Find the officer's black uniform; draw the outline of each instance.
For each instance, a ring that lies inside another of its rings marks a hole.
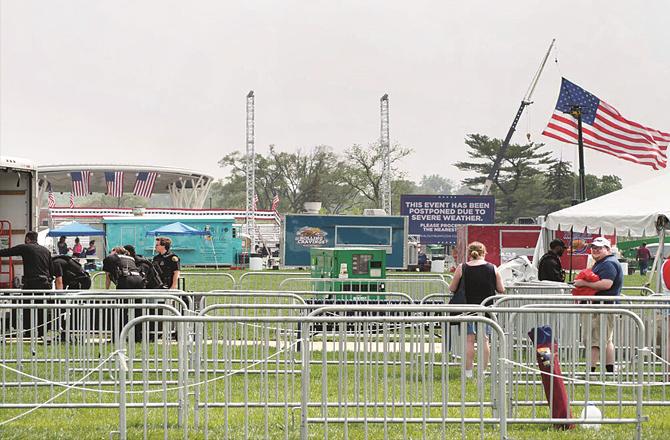
[[[164,254],[159,254],[153,257],[153,262],[158,266],[161,278],[163,285],[169,288],[172,286],[173,276],[175,271],[180,271],[180,257],[169,251]]]
[[[75,290],[83,290],[91,288],[91,280],[88,274],[78,262],[71,257],[66,255],[59,255],[52,257],[56,277],[62,277],[64,289]]]
[[[0,257],[19,256],[23,259],[23,268],[24,272],[22,290],[51,290],[55,272],[50,253],[48,249],[36,243],[27,243],[18,245],[7,249],[0,250]],[[27,309],[23,311],[23,327],[24,331],[36,327],[38,336],[42,336],[45,334],[43,310],[37,309]],[[14,308],[12,315],[13,326],[17,328],[17,312]],[[37,323],[32,322],[32,316],[37,316]],[[36,300],[32,302],[38,304],[43,303],[43,301]]]
[[[144,281],[135,263],[135,261],[132,257],[125,255],[112,254],[103,259],[103,270],[109,274],[110,278],[116,285],[118,289],[142,289],[144,286]]]
[[[24,273],[22,290],[51,290],[55,272],[50,253],[48,249],[36,243],[29,243],[27,244],[22,244],[6,249],[0,251],[0,257],[17,256],[22,256]]]

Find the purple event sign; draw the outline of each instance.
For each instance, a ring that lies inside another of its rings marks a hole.
[[[421,244],[456,244],[456,224],[490,224],[494,223],[495,205],[495,200],[492,196],[456,195],[401,195],[400,202],[400,215],[409,217],[409,235],[421,235]]]

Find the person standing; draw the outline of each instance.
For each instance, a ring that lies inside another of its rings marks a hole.
[[[91,240],[90,239],[89,244],[85,251],[85,257],[95,256],[96,252],[95,240]]]
[[[545,255],[542,256],[539,262],[538,269],[538,278],[540,281],[544,280],[560,282],[565,282],[565,272],[562,268],[560,258],[563,254],[566,247],[563,241],[559,239],[555,239],[550,244],[550,248]]]
[[[590,246],[592,256],[595,261],[592,271],[599,277],[599,281],[591,282],[583,280],[575,280],[575,287],[588,287],[596,290],[596,296],[620,296],[624,276],[622,267],[616,257],[612,254],[610,241],[604,237],[597,237],[592,242]],[[606,372],[614,372],[614,349],[613,340],[614,314],[605,314],[606,328],[606,333],[603,338],[601,334],[601,317],[597,314],[584,314],[582,321],[582,326],[584,342],[588,343],[586,330],[590,328],[591,338],[591,371],[594,372],[600,355],[600,346],[605,344],[605,362]]]
[[[25,234],[24,244],[20,244],[6,249],[0,250],[0,257],[9,257],[16,256],[22,258],[24,274],[22,280],[22,290],[51,290],[53,281],[55,277],[55,271],[50,252],[47,248],[38,244],[37,241],[38,233],[31,231]],[[24,310],[23,317],[23,329],[26,330],[35,327],[31,321],[32,315],[37,315],[37,330],[40,337],[45,334],[44,321],[44,313],[38,309]],[[12,321],[17,324],[15,309],[12,315]],[[42,301],[34,301],[34,303],[42,303]]]
[[[155,249],[158,254],[154,256],[153,261],[158,267],[163,285],[164,286],[169,289],[178,289],[178,281],[180,274],[180,261],[179,257],[170,251],[172,240],[166,237],[157,237],[155,243]]]
[[[505,289],[500,275],[495,265],[485,261],[486,247],[482,243],[474,241],[468,245],[468,251],[469,261],[458,266],[455,271],[449,289],[452,293],[456,292],[462,279],[464,280],[466,304],[480,305],[485,299],[498,293],[504,293]],[[467,378],[473,377],[474,348],[476,337],[475,323],[467,323],[467,330],[465,374]],[[489,340],[490,328],[488,328],[484,337],[483,356],[483,363],[487,367],[490,353]]]
[[[649,263],[651,259],[651,254],[649,250],[646,246],[646,243],[643,242],[637,250],[636,258],[638,262],[640,273],[640,275],[645,275],[649,266]]]
[[[75,244],[72,249],[73,255],[73,257],[78,258],[82,257],[83,251],[83,246],[80,242],[80,241],[79,237],[75,237]]]
[[[58,255],[67,255],[69,251],[68,245],[67,245],[65,236],[61,236],[58,241],[57,244],[57,251]]]

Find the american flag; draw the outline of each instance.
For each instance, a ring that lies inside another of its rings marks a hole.
[[[121,197],[123,194],[123,177],[124,173],[120,171],[118,172],[105,172],[105,177],[107,189],[107,194],[111,196],[117,197]]]
[[[275,193],[272,200],[271,210],[276,212],[280,202],[279,194]]]
[[[133,190],[133,194],[141,197],[150,198],[152,194],[155,183],[157,176],[157,172],[138,172],[136,182]]]
[[[543,134],[561,141],[576,144],[578,138],[577,121],[570,113],[573,106],[579,106],[582,114],[582,129],[584,146],[635,163],[649,166],[656,170],[667,167],[667,149],[670,142],[670,134],[638,124],[625,118],[614,108],[602,100],[573,83],[563,77],[559,96],[555,110]]]
[[[259,198],[257,193],[254,193],[252,208],[253,211],[255,211],[257,210],[257,206],[259,201]]]
[[[89,195],[90,191],[90,171],[76,171],[70,173],[71,175],[73,186],[73,191],[74,195],[79,196],[85,196]]]
[[[69,206],[71,208],[75,208],[74,195],[72,192],[70,193]]]
[[[53,194],[51,183],[49,183],[47,188],[48,192],[48,208],[52,208],[56,207],[56,200],[54,192]]]

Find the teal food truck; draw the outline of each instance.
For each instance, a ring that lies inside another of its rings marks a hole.
[[[233,265],[242,248],[242,243],[234,228],[234,217],[230,216],[211,217],[185,216],[137,216],[133,217],[111,217],[102,219],[105,227],[108,251],[114,247],[130,244],[136,248],[136,252],[145,256],[150,256],[154,254],[154,243],[156,235],[150,232],[174,223],[179,222],[198,231],[191,234],[158,234],[166,236],[172,240],[172,251],[180,257],[182,264],[187,265],[209,266],[222,265]]]

